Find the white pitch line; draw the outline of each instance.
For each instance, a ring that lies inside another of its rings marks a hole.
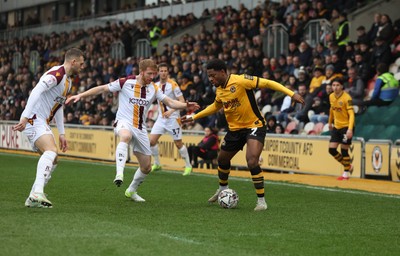
[[[185,238],[172,235],[164,233],[161,233],[160,235],[167,238],[181,242],[193,244],[201,244],[200,242]]]

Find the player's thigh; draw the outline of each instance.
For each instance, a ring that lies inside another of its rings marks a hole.
[[[217,159],[219,164],[223,165],[227,165],[230,164],[231,159],[236,155],[239,150],[232,151],[228,151],[221,149],[218,155]]]
[[[259,140],[253,139],[248,139],[247,143],[246,158],[247,163],[249,168],[257,167],[255,166],[259,165],[259,160],[261,153],[263,149],[263,142],[262,144]]]
[[[150,143],[148,135],[146,130],[142,130],[135,128],[133,128],[133,137],[131,143],[133,148],[133,152],[138,152],[142,154],[146,155],[150,157],[151,155]]]
[[[119,137],[120,141],[127,143],[132,139],[132,126],[124,122],[119,120],[116,124],[115,128],[114,129],[114,133]]]
[[[161,134],[151,134],[149,135],[150,139],[150,144],[151,146],[155,146],[156,145],[158,141],[161,136]]]
[[[42,153],[47,150],[51,150],[52,151],[57,152],[57,148],[53,133],[49,125],[43,120],[37,119],[32,127],[32,125],[27,125],[26,129],[23,132],[27,137],[30,143],[33,150]]]
[[[44,134],[38,138],[35,142],[34,144],[36,148],[37,148],[39,152],[52,151],[57,153],[57,147],[53,134]]]
[[[155,134],[161,135],[165,133],[166,131],[165,127],[166,127],[165,119],[161,118],[158,118],[154,124],[151,130],[150,134],[153,135],[157,135]]]

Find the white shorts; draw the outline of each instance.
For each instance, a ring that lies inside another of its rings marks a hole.
[[[114,129],[115,134],[118,135],[119,131],[122,130],[129,130],[131,133],[132,137],[131,142],[133,149],[134,152],[138,152],[147,155],[151,156],[150,141],[146,130],[141,130],[134,127],[130,124],[129,123],[122,120],[117,120],[116,126]]]
[[[41,119],[34,119],[33,122],[33,126],[29,123],[26,124],[26,127],[23,132],[27,137],[31,145],[33,151],[38,151],[38,149],[35,145],[35,142],[43,135],[48,134],[52,135],[54,140],[54,135],[50,127],[45,120]]]
[[[174,141],[175,140],[181,140],[182,138],[182,130],[180,122],[180,119],[172,118],[163,118],[159,117],[154,124],[150,133],[151,134],[163,134],[167,133],[171,135]]]

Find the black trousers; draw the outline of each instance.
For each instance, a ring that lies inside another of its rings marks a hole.
[[[203,151],[200,150],[200,147],[196,146],[189,146],[188,148],[188,152],[191,163],[192,161],[193,163],[192,167],[197,168],[198,166],[198,157],[199,157],[205,160],[211,160],[217,158],[217,150]]]

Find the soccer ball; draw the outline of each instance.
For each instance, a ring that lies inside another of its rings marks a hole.
[[[218,196],[218,202],[220,206],[224,208],[231,209],[237,207],[239,201],[239,197],[237,193],[232,189],[225,189],[220,192]]]

